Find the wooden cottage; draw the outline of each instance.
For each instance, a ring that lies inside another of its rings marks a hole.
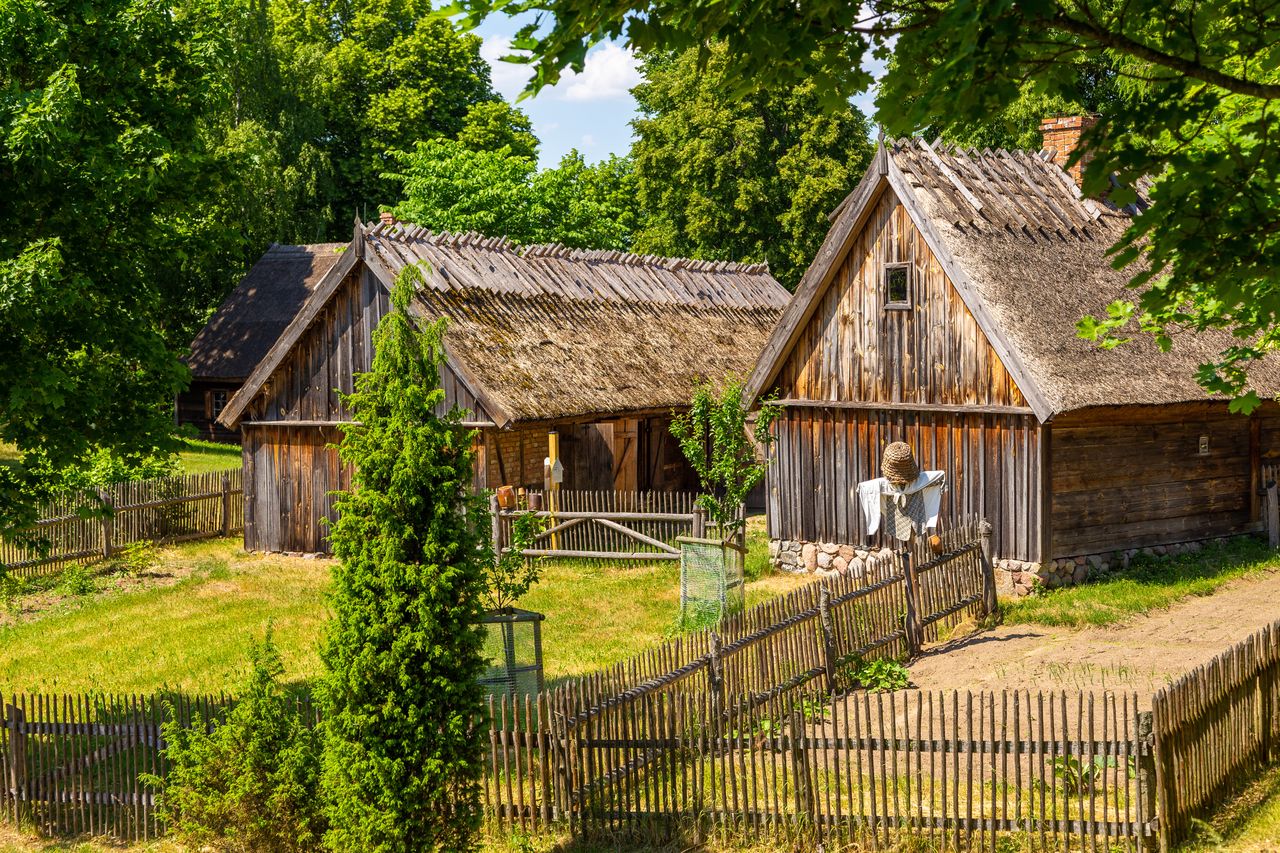
[[[466,410],[467,422],[481,430],[475,485],[542,488],[550,431],[557,433],[564,470],[563,488],[647,491],[690,489],[695,483],[668,429],[672,411],[686,405],[699,381],[749,373],[789,297],[763,265],[705,262],[548,246],[513,247],[506,239],[430,233],[414,226],[357,223],[354,237],[221,414],[223,425],[243,431],[247,548],[272,551],[324,551],[325,529],[318,520],[333,516],[332,491],[349,488],[350,476],[331,447],[349,416],[339,394],[352,391],[354,375],[371,367],[371,332],[388,309],[389,289],[407,264],[420,264],[426,281],[413,305],[423,318],[448,318],[443,385],[448,403]]]
[[[1084,199],[1054,152],[972,151],[904,139],[882,143],[865,177],[832,215],[833,228],[775,329],[747,386],[754,399],[775,392],[783,405],[768,483],[768,526],[779,563],[831,565],[837,544],[859,547],[866,541],[855,499],[856,483],[877,476],[881,449],[893,439],[911,443],[925,467],[948,472],[943,518],[978,512],[994,525],[993,547],[1008,591],[1025,592],[1037,577],[1049,584],[1071,581],[1133,549],[1170,550],[1169,546],[1255,530],[1260,520],[1260,466],[1280,455],[1280,417],[1273,402],[1249,417],[1229,413],[1227,401],[1208,399],[1194,379],[1196,364],[1212,359],[1230,342],[1224,334],[1184,335],[1164,354],[1145,336],[1110,352],[1077,337],[1076,322],[1126,295],[1127,274],[1112,269],[1106,253],[1137,211]],[[1272,363],[1258,370],[1259,391],[1275,395],[1280,374]]]
[[[176,397],[175,414],[178,424],[194,426],[200,439],[230,442],[239,441],[239,431],[217,422],[219,415],[296,314],[314,287],[338,260],[344,244],[272,245],[248,272],[193,341],[187,363],[193,375],[190,387]]]

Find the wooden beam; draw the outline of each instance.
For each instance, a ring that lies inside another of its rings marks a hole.
[[[889,161],[889,154],[882,143],[866,172],[850,197],[841,206],[843,210],[829,232],[766,343],[744,388],[745,403],[749,407],[765,392],[816,310],[823,294],[834,277],[884,188]]]
[[[913,191],[891,158],[888,162],[887,180],[952,284],[1022,393],[1042,422],[1048,421],[1054,414],[1054,409],[1027,369],[1021,356],[1005,336],[963,268],[954,257],[928,214],[921,207]]]
[[[975,212],[981,212],[983,204],[968,188],[965,184],[941,159],[932,145],[921,137],[918,141],[920,146],[926,153],[934,165],[947,179],[968,203],[974,208]]]
[[[1053,485],[1052,470],[1053,464],[1052,441],[1053,425],[1046,423],[1039,426],[1038,469],[1038,480],[1040,492],[1040,499],[1036,510],[1039,538],[1039,558],[1042,563],[1055,559],[1053,528]]]
[[[1033,408],[1018,406],[973,404],[944,404],[913,402],[909,401],[899,402],[843,401],[789,399],[775,400],[775,404],[783,407],[806,408],[845,409],[881,411],[926,412],[965,414],[983,414],[1035,416],[1037,412]]]

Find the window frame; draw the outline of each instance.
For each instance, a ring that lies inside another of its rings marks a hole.
[[[906,262],[896,262],[894,263],[885,263],[882,268],[881,285],[884,310],[909,311],[913,310],[911,279],[911,264]],[[904,276],[904,299],[900,301],[891,299],[891,295],[889,279],[891,272],[902,269]]]
[[[214,389],[209,391],[209,403],[210,419],[215,421],[225,409],[230,399],[230,392],[225,389]],[[218,404],[218,394],[223,396],[221,405]]]

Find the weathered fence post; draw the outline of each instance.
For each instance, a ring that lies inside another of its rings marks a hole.
[[[6,705],[5,710],[5,726],[7,733],[7,761],[9,769],[8,789],[15,802],[15,812],[23,798],[26,772],[26,749],[25,716],[23,709],[13,705]]]
[[[496,494],[489,495],[489,507],[491,515],[491,533],[492,547],[495,558],[500,557],[502,551],[501,520],[499,504]]]
[[[1138,751],[1135,760],[1137,775],[1137,790],[1139,826],[1139,844],[1146,849],[1152,849],[1159,845],[1159,837],[1147,834],[1153,818],[1156,814],[1156,797],[1157,787],[1155,757],[1153,745],[1153,713],[1148,711],[1136,714],[1134,733],[1134,745]]]
[[[990,551],[990,542],[992,531],[992,526],[987,520],[981,519],[978,525],[978,530],[980,538],[980,556],[982,565],[983,587],[983,617],[989,617],[998,614],[999,610],[994,569]]]
[[[904,579],[905,601],[904,634],[909,658],[919,654],[922,644],[923,629],[920,623],[918,608],[918,594],[914,566],[911,551],[909,547],[901,553],[901,558]]]
[[[823,647],[826,688],[828,695],[833,695],[836,690],[835,655],[835,647],[833,623],[830,611],[830,592],[825,582],[820,585],[819,596],[819,620],[823,637]]]
[[[223,473],[221,477],[222,503],[222,529],[221,536],[226,537],[230,536],[231,524],[231,496],[230,477],[228,473]]]
[[[706,534],[706,510],[700,505],[695,504],[693,511],[693,523],[692,538],[705,538]]]
[[[796,805],[798,814],[808,819],[810,831],[817,828],[814,796],[809,777],[805,744],[805,722],[803,714],[798,710],[793,710],[791,715],[789,745],[791,749],[792,763],[797,801]]]
[[[99,499],[107,510],[100,521],[102,553],[104,559],[110,558],[113,552],[113,540],[115,508],[113,499],[107,490],[100,487],[97,491]]]
[[[723,678],[721,656],[722,640],[717,632],[712,632],[710,636],[710,647],[708,671],[715,712],[717,719],[723,708]]]
[[[1273,480],[1267,483],[1266,500],[1266,518],[1269,547],[1274,548],[1280,548],[1280,493],[1276,482]]]

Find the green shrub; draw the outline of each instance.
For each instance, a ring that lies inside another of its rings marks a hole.
[[[321,747],[319,734],[303,721],[295,701],[282,691],[279,681],[283,667],[269,629],[265,640],[251,648],[251,671],[241,697],[222,722],[195,719],[189,728],[173,717],[172,710],[162,729],[171,768],[167,778],[145,777],[147,783],[159,789],[159,814],[177,836],[195,850],[203,847],[267,853],[312,850],[319,845],[325,826],[319,790]]]
[[[72,596],[88,595],[96,590],[93,574],[87,566],[77,563],[70,564],[61,572],[58,590],[65,595]]]
[[[323,652],[327,671],[321,693],[325,732],[325,788],[331,826],[324,843],[335,851],[464,851],[474,848],[481,815],[479,788],[483,764],[484,690],[478,681],[485,669],[481,623],[487,571],[492,564],[487,500],[471,491],[474,432],[462,427],[459,410],[440,417],[443,323],[418,330],[407,312],[421,274],[411,265],[399,277],[392,292],[393,309],[376,327],[373,371],[357,378],[356,393],[347,398],[354,422],[345,426],[339,455],[354,468],[355,489],[340,497],[330,539],[337,560],[332,589],[333,614]]]
[[[159,559],[159,551],[153,543],[144,540],[128,544],[112,557],[109,566],[115,572],[133,577],[137,577],[155,566]]]
[[[871,692],[886,692],[904,689],[910,685],[909,672],[906,666],[896,660],[882,659],[865,660],[856,659],[844,666],[842,673],[846,682],[853,686],[859,686]]]

